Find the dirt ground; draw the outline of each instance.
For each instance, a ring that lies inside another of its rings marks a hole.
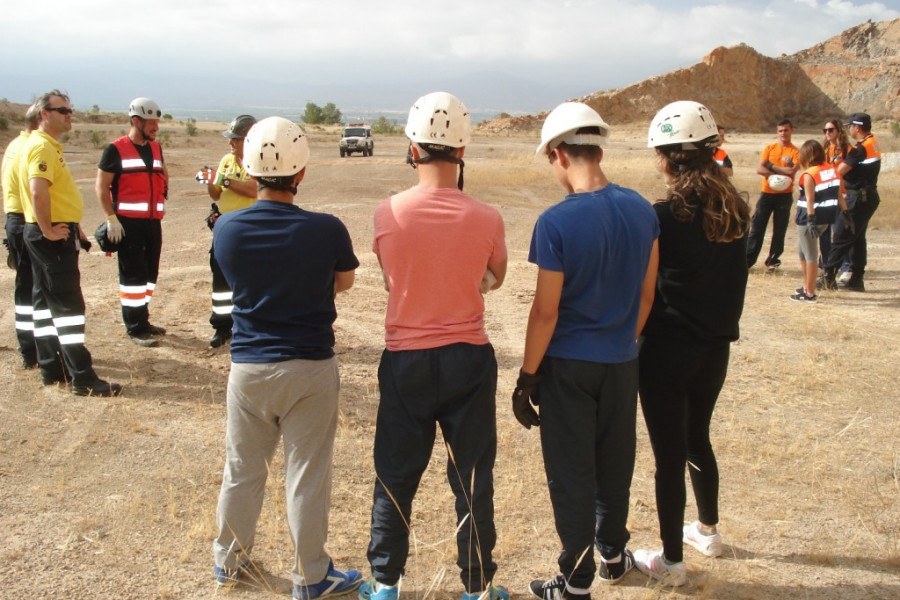
[[[219,595],[260,600],[289,596],[292,553],[283,511],[281,460],[274,465],[254,552],[255,578],[229,592],[217,589],[212,576],[211,542],[224,453],[224,398],[230,355],[209,348],[209,233],[203,222],[210,200],[193,177],[200,165],[214,165],[228,148],[217,124],[202,127],[199,136],[187,137],[176,123],[165,125],[164,145],[172,181],[160,277],[151,309],[152,322],[169,329],[159,348],[139,348],[127,340],[120,319],[115,261],[96,250],[81,257],[82,286],[87,304],[87,342],[99,374],[125,385],[122,398],[80,398],[63,389],[41,387],[37,372],[20,370],[13,332],[12,271],[0,271],[0,367],[5,373],[0,394],[0,599],[208,598]],[[730,373],[714,417],[713,433],[721,474],[721,528],[727,553],[715,560],[686,549],[690,584],[675,591],[659,588],[635,571],[613,589],[594,585],[594,596],[621,599],[679,598],[868,600],[900,598],[900,440],[897,365],[900,359],[900,232],[880,225],[877,213],[869,236],[870,262],[866,293],[824,292],[818,305],[800,306],[787,300],[800,281],[793,228],[789,229],[783,269],[774,275],[751,271],[740,341],[733,345]],[[544,164],[531,160],[536,138],[476,138],[466,156],[467,191],[500,208],[506,222],[510,264],[505,286],[486,297],[488,330],[499,360],[498,419],[499,454],[495,470],[498,582],[523,599],[530,579],[555,576],[558,550],[536,432],[519,427],[508,402],[520,362],[536,270],[526,259],[531,230],[539,212],[562,197]],[[365,558],[373,477],[371,451],[378,398],[376,368],[383,345],[383,314],[386,296],[371,245],[373,208],[388,192],[411,186],[415,173],[404,164],[405,142],[401,137],[378,137],[374,157],[339,158],[336,133],[313,131],[313,159],[297,200],[305,208],[337,214],[348,226],[361,263],[354,288],[338,297],[337,348],[342,374],[341,418],[338,432],[329,549],[338,567],[368,570]],[[439,440],[413,510],[413,548],[402,590],[405,599],[457,598],[461,590],[455,565],[453,503],[444,478],[445,450]],[[631,548],[659,548],[653,487],[653,461],[642,417],[638,416],[638,456],[631,498]],[[612,145],[604,162],[612,179],[654,198],[662,194],[661,180],[647,173],[651,160],[638,131]],[[92,190],[98,156],[86,124],[68,140],[67,155],[85,198],[85,228],[91,233],[102,217]],[[756,200],[755,158],[767,136],[736,136],[728,150],[739,160],[736,182]],[[94,126],[107,141],[125,127]],[[692,499],[685,518],[695,518]],[[899,199],[883,196],[883,206]]]

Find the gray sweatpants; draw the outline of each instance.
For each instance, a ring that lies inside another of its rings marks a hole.
[[[217,512],[218,537],[212,542],[216,566],[232,569],[246,561],[253,547],[256,527],[262,506],[265,485],[273,454],[279,439],[283,439],[286,474],[285,478],[287,519],[295,549],[294,584],[313,585],[324,579],[331,560],[324,547],[327,536],[332,480],[332,458],[338,411],[339,377],[336,358],[324,360],[295,360],[266,364],[232,363],[227,393],[226,458]]]

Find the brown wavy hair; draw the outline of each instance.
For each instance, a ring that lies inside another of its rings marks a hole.
[[[827,124],[834,127],[837,131],[836,148],[830,143],[826,135],[824,136],[822,144],[825,152],[825,160],[832,163],[836,154],[840,155],[842,159],[846,157],[851,147],[848,136],[839,119],[832,119],[827,122]]]
[[[730,242],[745,236],[749,230],[750,212],[748,204],[713,159],[714,148],[703,148],[685,151],[679,143],[656,148],[664,172],[669,178],[666,200],[670,202],[670,207],[675,218],[683,222],[691,222],[699,211],[702,215],[702,226],[707,239],[712,242]]]

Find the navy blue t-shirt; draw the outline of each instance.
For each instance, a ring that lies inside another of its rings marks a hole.
[[[332,325],[336,317],[334,298],[334,272],[352,271],[359,266],[348,231],[340,220],[331,215],[306,211],[296,206],[273,201],[259,200],[250,207],[222,215],[216,223],[213,245],[216,259],[233,293],[233,339],[231,345],[232,361],[239,363],[267,363],[298,359],[322,360],[332,357],[335,339]]]
[[[650,203],[635,191],[610,183],[597,192],[569,194],[564,201],[548,209],[539,217],[533,233],[528,260],[542,269],[563,272],[564,279],[557,323],[546,356],[612,364],[637,359],[638,349],[635,339],[641,292],[653,244],[659,233],[658,222]]]

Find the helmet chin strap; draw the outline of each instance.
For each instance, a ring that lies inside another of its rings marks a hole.
[[[409,144],[406,162],[416,169],[418,164],[426,164],[438,160],[453,163],[459,165],[458,188],[462,192],[464,183],[464,168],[465,164],[463,160],[455,156],[447,154],[433,155],[424,149],[426,153],[424,157],[414,158],[412,150],[412,143]]]

